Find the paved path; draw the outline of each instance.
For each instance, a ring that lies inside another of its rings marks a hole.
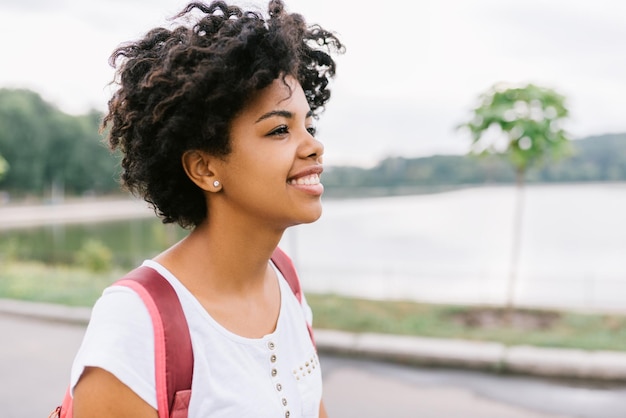
[[[0,315],[0,334],[2,338],[0,349],[0,416],[7,418],[45,418],[61,402],[68,383],[71,361],[79,346],[84,332],[84,326],[54,322],[47,322],[14,316]]]
[[[325,398],[332,417],[378,418],[383,417],[406,418],[604,418],[626,418],[626,387],[594,386],[579,382],[570,384],[562,381],[552,381],[520,376],[500,376],[487,373],[449,369],[427,369],[361,360],[322,356],[325,380]]]
[[[324,367],[325,397],[330,416],[334,418],[376,418],[380,417],[409,418],[558,418],[572,417],[615,418],[626,416],[626,389],[570,387],[527,378],[505,377],[466,371],[410,368],[390,364],[322,355]],[[0,313],[0,333],[3,337],[0,359],[0,408],[2,418],[22,418],[45,417],[61,400],[67,383],[70,365],[84,332],[84,325],[55,322]]]

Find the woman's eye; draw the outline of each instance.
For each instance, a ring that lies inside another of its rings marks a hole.
[[[285,135],[289,133],[289,131],[286,125],[281,125],[273,130],[267,135],[272,136],[276,136]]]
[[[315,137],[315,136],[317,132],[317,128],[313,126],[309,127],[308,126],[307,130],[311,136]]]

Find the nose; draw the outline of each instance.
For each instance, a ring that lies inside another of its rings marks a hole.
[[[301,146],[301,155],[305,158],[319,160],[322,158],[324,151],[324,146],[322,142],[321,142],[308,132],[306,132],[305,138]]]

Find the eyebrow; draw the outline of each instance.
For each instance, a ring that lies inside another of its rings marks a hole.
[[[295,115],[291,112],[286,110],[275,110],[273,111],[267,112],[257,119],[255,123],[258,123],[269,118],[274,117],[282,117],[290,119]],[[313,116],[313,111],[309,110],[306,115],[306,119]]]

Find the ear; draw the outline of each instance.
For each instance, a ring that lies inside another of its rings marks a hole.
[[[181,159],[183,167],[188,177],[201,189],[210,192],[216,192],[221,189],[221,185],[215,172],[214,171],[214,159],[216,158],[204,151],[198,150],[189,150],[184,153]]]

